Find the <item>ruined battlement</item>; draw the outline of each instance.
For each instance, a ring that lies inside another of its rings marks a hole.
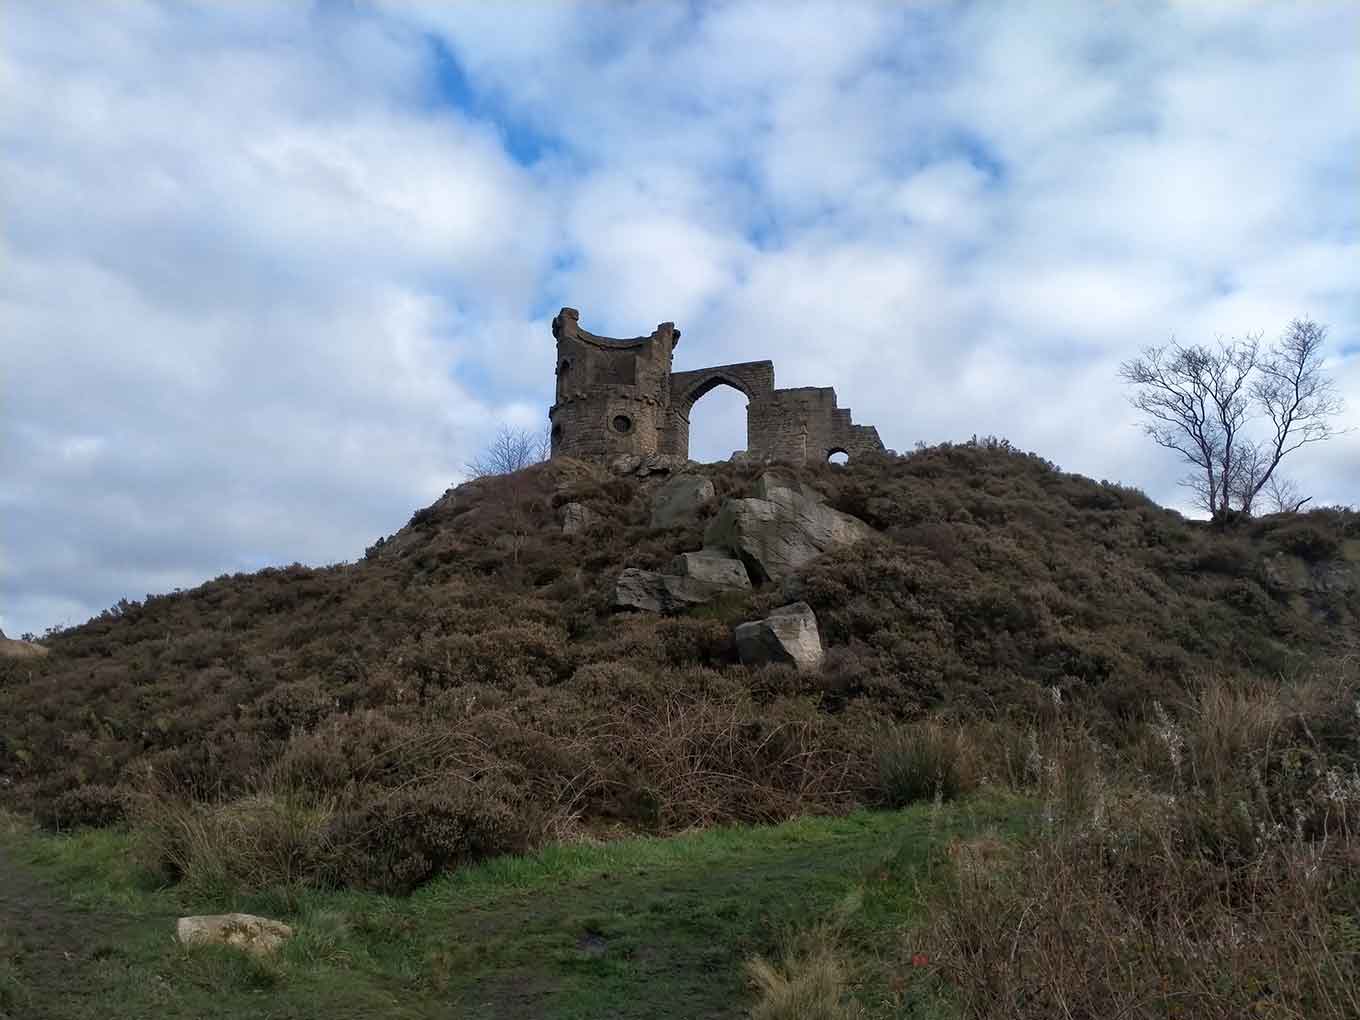
[[[850,410],[838,408],[834,389],[827,387],[775,388],[772,361],[749,362],[672,372],[673,355],[681,334],[671,322],[662,323],[649,335],[624,340],[597,336],[581,328],[576,309],[563,308],[553,321],[552,330],[557,343],[556,395],[550,413],[552,454],[602,462],[622,454],[666,454],[688,457],[690,413],[694,403],[718,385],[732,386],[748,398],[747,453],[765,459],[799,462],[823,461],[839,451],[851,456],[884,448],[875,427],[852,424]]]

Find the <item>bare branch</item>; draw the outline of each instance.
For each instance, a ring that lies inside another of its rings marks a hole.
[[[1298,488],[1292,481],[1281,479],[1279,475],[1273,475],[1264,488],[1264,493],[1267,498],[1267,505],[1272,513],[1297,513],[1312,497],[1301,497]]]
[[[547,459],[549,455],[549,435],[547,429],[539,430],[518,428],[502,425],[491,441],[478,457],[464,465],[469,477],[509,474]]]

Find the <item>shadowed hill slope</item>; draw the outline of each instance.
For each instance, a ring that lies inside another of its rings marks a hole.
[[[458,860],[521,845],[578,824],[664,831],[712,821],[772,819],[874,801],[874,736],[886,725],[942,708],[959,716],[1029,719],[1055,699],[1077,708],[1098,736],[1207,673],[1286,673],[1353,636],[1360,616],[1360,519],[1342,510],[1261,519],[1224,534],[1158,507],[1136,490],[1074,476],[997,440],[796,470],[833,505],[870,523],[878,538],[817,559],[792,578],[671,618],[611,613],[611,581],[626,566],[656,569],[702,544],[703,519],[665,530],[648,527],[652,486],[567,460],[458,486],[353,563],[313,570],[299,566],[221,577],[193,590],[122,603],[86,624],[51,636],[45,658],[0,661],[0,768],[4,800],[58,825],[114,821],[150,789],[266,814],[305,798],[304,824],[325,830],[331,879],[406,889]],[[830,654],[820,674],[738,665],[731,627],[797,598],[814,608]],[[762,469],[724,463],[702,467],[722,496],[748,493]],[[562,534],[559,508],[580,501],[597,515],[584,533]]]

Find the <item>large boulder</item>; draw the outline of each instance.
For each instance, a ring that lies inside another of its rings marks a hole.
[[[739,624],[735,629],[735,639],[740,659],[745,664],[785,663],[794,665],[801,671],[813,671],[820,667],[825,654],[821,641],[815,615],[806,602],[799,602],[773,610],[765,619]]]
[[[179,917],[176,927],[176,936],[179,942],[186,945],[222,945],[235,947],[260,955],[272,953],[287,939],[293,935],[292,927],[274,920],[244,913]]]
[[[874,535],[873,528],[857,518],[825,505],[819,493],[770,472],[762,476],[756,487],[757,497],[726,500],[705,532],[705,546],[730,552],[744,562],[753,579],[759,582],[780,580],[823,552],[853,544]]]
[[[651,527],[669,527],[695,519],[703,508],[715,500],[715,489],[711,480],[701,475],[682,473],[670,477],[653,495],[651,522]]]
[[[688,552],[677,555],[670,564],[669,573],[732,589],[750,589],[752,585],[744,565],[738,560],[720,550],[705,549],[698,552]]]
[[[692,606],[708,602],[724,592],[733,590],[732,585],[716,584],[685,576],[666,574],[634,568],[625,568],[616,581],[612,604],[615,609],[630,609],[669,614],[679,612]]]

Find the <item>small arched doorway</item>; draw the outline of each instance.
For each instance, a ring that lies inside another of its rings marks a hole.
[[[827,452],[827,461],[832,464],[841,465],[846,465],[849,461],[849,452],[841,448],[833,448]]]

